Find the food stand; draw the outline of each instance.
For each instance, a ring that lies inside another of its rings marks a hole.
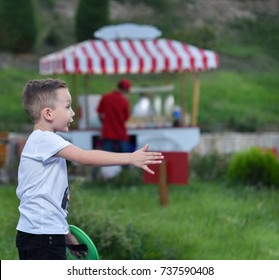
[[[150,150],[156,150],[164,152],[169,163],[167,167],[170,183],[187,184],[188,180],[188,153],[199,143],[200,133],[197,123],[199,96],[199,72],[217,69],[219,65],[218,54],[212,51],[201,49],[195,46],[174,40],[162,38],[135,39],[125,38],[114,38],[112,39],[94,39],[81,42],[45,56],[40,59],[40,74],[45,75],[67,74],[75,76],[80,75],[120,75],[135,74],[139,75],[165,73],[180,73],[184,82],[186,72],[192,72],[194,80],[192,110],[189,124],[185,120],[186,112],[185,89],[182,85],[181,99],[182,121],[180,127],[173,127],[171,122],[161,116],[154,117],[152,122],[132,122],[128,123],[131,147],[138,148],[147,143],[150,145]],[[93,123],[90,119],[88,106],[92,107],[97,106],[98,95],[87,96],[79,96],[79,104],[83,110],[83,121],[79,121],[79,129],[71,131],[64,136],[77,146],[86,149],[98,148],[99,125],[95,114]],[[177,170],[186,175],[181,179],[171,175]],[[145,176],[145,182],[157,181],[156,177]],[[173,160],[176,160],[176,169],[171,168]]]

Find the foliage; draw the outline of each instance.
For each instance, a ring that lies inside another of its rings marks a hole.
[[[213,73],[206,73],[202,74],[201,83],[201,91],[199,115],[199,123],[203,132],[227,131],[250,132],[259,132],[267,130],[278,131],[278,120],[271,121],[272,115],[278,115],[279,109],[276,103],[279,95],[277,94],[279,83],[277,70],[257,73],[252,70],[240,72],[232,71],[226,71],[221,69]]]
[[[230,24],[231,28],[236,31],[238,35],[239,41],[249,46],[250,45],[260,46],[263,50],[278,60],[279,58],[278,50],[279,40],[279,21],[278,16],[268,16],[263,14],[259,14],[255,19],[241,19],[234,21]]]
[[[200,26],[184,29],[180,29],[174,32],[173,34],[173,38],[180,41],[185,42],[189,44],[195,45],[201,48],[210,49],[215,49],[216,47],[216,43],[217,37],[216,32],[214,28],[208,25],[202,25],[204,26]]]
[[[117,217],[106,216],[104,213],[96,212],[81,216],[76,213],[72,215],[71,220],[71,224],[78,224],[86,232],[91,236],[94,241],[94,244],[97,244],[97,248],[101,258],[110,259],[139,259],[143,257],[142,247],[137,245],[142,241],[143,237],[140,232],[135,229],[131,224],[126,226],[118,222]],[[92,225],[91,221],[95,221]]]
[[[37,29],[34,8],[32,0],[0,0],[0,27],[1,25],[0,34],[0,49],[15,52],[15,53],[28,52],[32,50],[35,44],[37,35]]]
[[[171,7],[174,3],[178,3],[180,1],[178,0],[171,0],[173,1],[165,0],[143,0],[140,2],[146,5],[150,6],[156,10],[156,11],[160,12],[164,12],[169,11]],[[118,0],[118,2],[123,3],[128,3],[133,5],[134,4],[139,4],[139,1],[137,0]]]
[[[190,171],[191,177],[196,177],[202,180],[209,181],[220,180],[225,178],[226,176],[230,155],[220,154],[214,151],[210,153],[205,155],[200,155],[196,153],[191,153],[190,164]]]
[[[103,26],[108,24],[109,20],[109,0],[103,0],[102,1],[96,0],[81,0],[77,9],[76,14],[75,22],[76,40],[81,41],[93,38],[93,33],[99,28]]]
[[[131,166],[127,167],[122,167],[122,169],[120,173],[116,176],[110,179],[106,179],[102,178],[97,174],[96,178],[94,178],[97,185],[101,186],[103,188],[104,186],[110,188],[129,188],[135,185],[141,184],[142,182],[142,172],[140,169]]]
[[[259,186],[270,187],[279,187],[279,163],[271,152],[262,150],[256,147],[254,147],[247,150],[240,152],[236,153],[233,157],[229,165],[228,171],[228,175],[230,180],[244,184]]]
[[[139,185],[129,189],[119,189],[95,188],[95,183],[91,182],[91,188],[82,188],[79,183],[75,184],[76,189],[72,189],[69,211],[69,222],[84,229],[93,240],[100,253],[101,259],[117,259],[124,258],[154,260],[166,259],[189,260],[278,260],[279,256],[278,233],[278,209],[279,189],[258,189],[241,186],[228,187],[224,182],[206,182],[191,180],[188,186],[171,186],[169,192],[169,204],[166,208],[159,205],[157,185]],[[15,244],[16,225],[18,218],[18,200],[15,194],[15,186],[0,185],[0,219],[2,227],[0,234],[0,259],[18,259]]]
[[[244,132],[257,132],[260,126],[259,124],[258,117],[256,116],[251,115],[243,118],[241,119],[237,116],[231,115],[227,123],[227,129],[231,131]]]

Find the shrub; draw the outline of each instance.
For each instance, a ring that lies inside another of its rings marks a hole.
[[[140,232],[131,224],[126,225],[121,223],[117,214],[113,215],[108,215],[100,211],[89,212],[84,209],[84,197],[79,193],[78,189],[83,180],[82,181],[76,180],[71,187],[71,193],[76,199],[72,203],[69,223],[77,226],[83,229],[92,239],[99,253],[101,259],[141,259],[143,254],[141,243],[144,234]]]
[[[122,210],[112,213],[96,209],[92,212],[92,208],[85,208],[87,202],[85,198],[84,193],[82,194],[79,189],[84,181],[77,180],[71,183],[71,196],[76,197],[71,203],[69,219],[69,223],[77,226],[84,230],[90,237],[93,241],[99,253],[101,259],[122,260],[161,259],[176,259],[177,255],[177,249],[173,248],[172,243],[167,241],[150,228],[142,228],[133,220],[125,223],[121,220]]]
[[[78,226],[84,230],[92,239],[99,253],[101,259],[139,259],[143,258],[143,248],[142,244],[144,239],[144,233],[135,228],[134,224],[128,224],[126,225],[120,222],[117,213],[112,216],[96,210],[94,213],[88,213],[80,212],[83,202],[83,198],[76,193],[79,198],[74,205],[71,206],[70,223]]]
[[[257,116],[246,116],[242,118],[238,117],[240,116],[235,116],[231,115],[226,125],[228,130],[232,131],[243,132],[255,132],[259,130],[260,124]]]
[[[0,0],[0,27],[1,25],[0,34],[0,49],[17,53],[23,52],[27,52],[31,51],[35,44],[37,35],[37,31],[34,8],[32,0]]]
[[[262,150],[256,147],[254,147],[249,149],[235,154],[232,159],[229,165],[228,170],[228,176],[231,181],[250,185],[272,187],[279,187],[279,163],[271,152]]]
[[[191,176],[196,177],[203,180],[208,180],[212,181],[217,179],[221,179],[225,177],[226,177],[227,169],[230,156],[224,154],[220,154],[216,152],[212,152],[212,153],[205,155],[200,155],[193,153],[191,154],[190,163],[190,168]]]
[[[75,21],[75,25],[76,37],[77,41],[81,41],[93,38],[93,33],[99,28],[103,26],[108,24],[109,20],[109,0],[103,0],[101,1],[97,0],[81,0],[77,9]]]
[[[150,259],[148,260],[157,259],[177,259],[177,249],[172,246],[171,242],[169,242],[162,237],[158,236],[157,232],[153,233],[148,229],[141,229],[131,222],[132,223],[125,224],[120,222],[117,216],[109,216],[100,211],[81,216],[77,212],[71,213],[71,219],[70,223],[80,227],[91,237],[99,253],[101,259],[114,260],[139,260]]]
[[[143,179],[142,171],[139,169],[131,167],[125,168],[127,167],[122,167],[122,171],[116,176],[115,177],[108,180],[103,179],[99,178],[95,180],[96,184],[101,186],[102,188],[105,186],[112,188],[129,188],[142,183]]]

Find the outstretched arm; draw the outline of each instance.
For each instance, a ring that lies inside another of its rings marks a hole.
[[[147,166],[153,164],[161,164],[164,157],[160,152],[148,152],[148,145],[146,144],[145,146],[138,150],[132,153],[118,153],[108,152],[100,150],[84,150],[77,147],[73,145],[69,145],[56,154],[70,161],[76,162],[83,165],[107,166],[112,165],[133,165],[146,171],[154,175],[154,172]]]

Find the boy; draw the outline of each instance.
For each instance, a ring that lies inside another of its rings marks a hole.
[[[96,150],[83,150],[73,145],[55,133],[58,132],[67,132],[75,114],[71,107],[71,97],[66,82],[56,79],[48,79],[44,80],[31,80],[25,86],[22,97],[24,109],[31,118],[34,124],[33,131],[28,138],[21,155],[18,173],[18,185],[16,193],[20,201],[19,209],[20,217],[18,222],[16,243],[20,259],[66,259],[66,245],[78,245],[77,240],[69,233],[67,221],[67,211],[69,192],[66,163],[66,159],[85,165],[124,165],[131,164],[153,174],[154,172],[148,168],[148,164],[161,164],[163,157],[159,152],[147,152],[148,145],[132,153],[114,153]],[[84,252],[76,252],[77,257]]]

